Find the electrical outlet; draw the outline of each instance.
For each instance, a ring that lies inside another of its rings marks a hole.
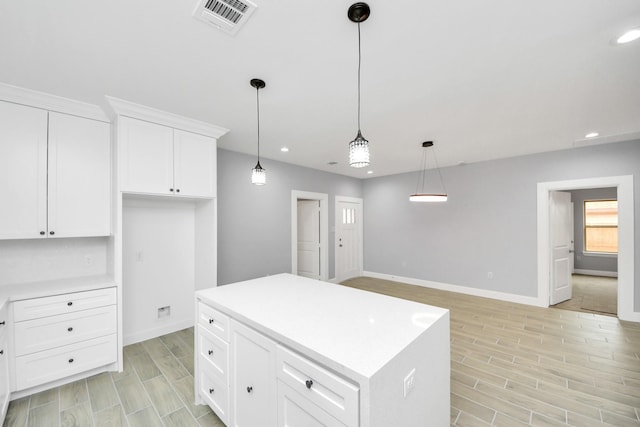
[[[403,396],[406,398],[410,392],[414,389],[415,385],[415,368],[413,368],[404,379],[403,384]]]
[[[157,309],[158,314],[158,318],[169,317],[170,315],[170,306],[165,306]]]

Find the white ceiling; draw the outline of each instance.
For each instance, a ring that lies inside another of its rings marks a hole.
[[[256,153],[256,96],[248,80],[258,76],[268,84],[261,92],[261,150],[263,157],[360,178],[380,176],[420,169],[421,141],[433,139],[440,166],[570,148],[590,131],[600,132],[600,143],[640,137],[640,40],[617,47],[610,42],[625,30],[640,26],[640,0],[466,0],[396,1],[370,0],[371,16],[362,26],[362,132],[371,144],[372,167],[357,170],[347,166],[347,144],[356,135],[357,26],[345,16],[352,1],[255,0],[259,8],[236,36],[232,37],[195,19],[192,15],[198,0],[67,0],[45,1],[0,0],[0,81],[101,105],[105,94],[216,124],[232,130],[219,141],[222,148],[247,153]],[[291,148],[288,153],[279,152],[282,145]],[[268,159],[261,164],[269,170]]]

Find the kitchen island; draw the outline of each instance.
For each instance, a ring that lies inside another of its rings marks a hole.
[[[449,312],[445,309],[287,274],[280,274],[196,292],[195,387],[196,403],[207,403],[227,426],[250,427],[289,426],[406,427],[449,426],[450,379]]]

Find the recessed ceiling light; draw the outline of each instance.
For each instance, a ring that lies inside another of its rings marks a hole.
[[[373,172],[374,171],[371,170],[367,171],[367,174],[373,174]]]
[[[587,134],[586,133],[585,138],[594,138],[600,135],[599,134],[598,132],[591,132]]]
[[[635,28],[633,29],[628,31],[616,39],[617,44],[625,44],[640,38],[640,28]]]
[[[283,152],[287,152],[289,151],[288,147],[281,147],[280,151]]]

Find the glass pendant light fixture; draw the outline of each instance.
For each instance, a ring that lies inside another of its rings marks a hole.
[[[250,79],[250,85],[256,89],[257,109],[257,145],[258,149],[257,154],[257,162],[256,166],[252,170],[252,174],[251,178],[252,184],[257,185],[266,185],[266,171],[262,167],[260,163],[260,119],[259,96],[259,90],[265,87],[266,85],[264,81],[260,79]]]
[[[358,27],[358,111],[358,130],[356,138],[349,143],[349,163],[351,167],[358,168],[369,166],[370,162],[369,143],[362,135],[360,127],[360,85],[361,63],[361,48],[360,23],[365,21],[370,16],[370,7],[365,3],[359,2],[351,5],[348,11],[348,16],[351,21],[357,23]]]
[[[427,149],[435,144],[431,141],[422,142],[423,154],[421,167],[421,171],[419,175],[415,193],[409,196],[409,200],[412,202],[443,202],[447,201],[448,196],[447,196],[440,171],[434,151],[434,158],[437,171],[440,181],[441,193],[425,193],[424,188],[425,179],[427,164]]]

